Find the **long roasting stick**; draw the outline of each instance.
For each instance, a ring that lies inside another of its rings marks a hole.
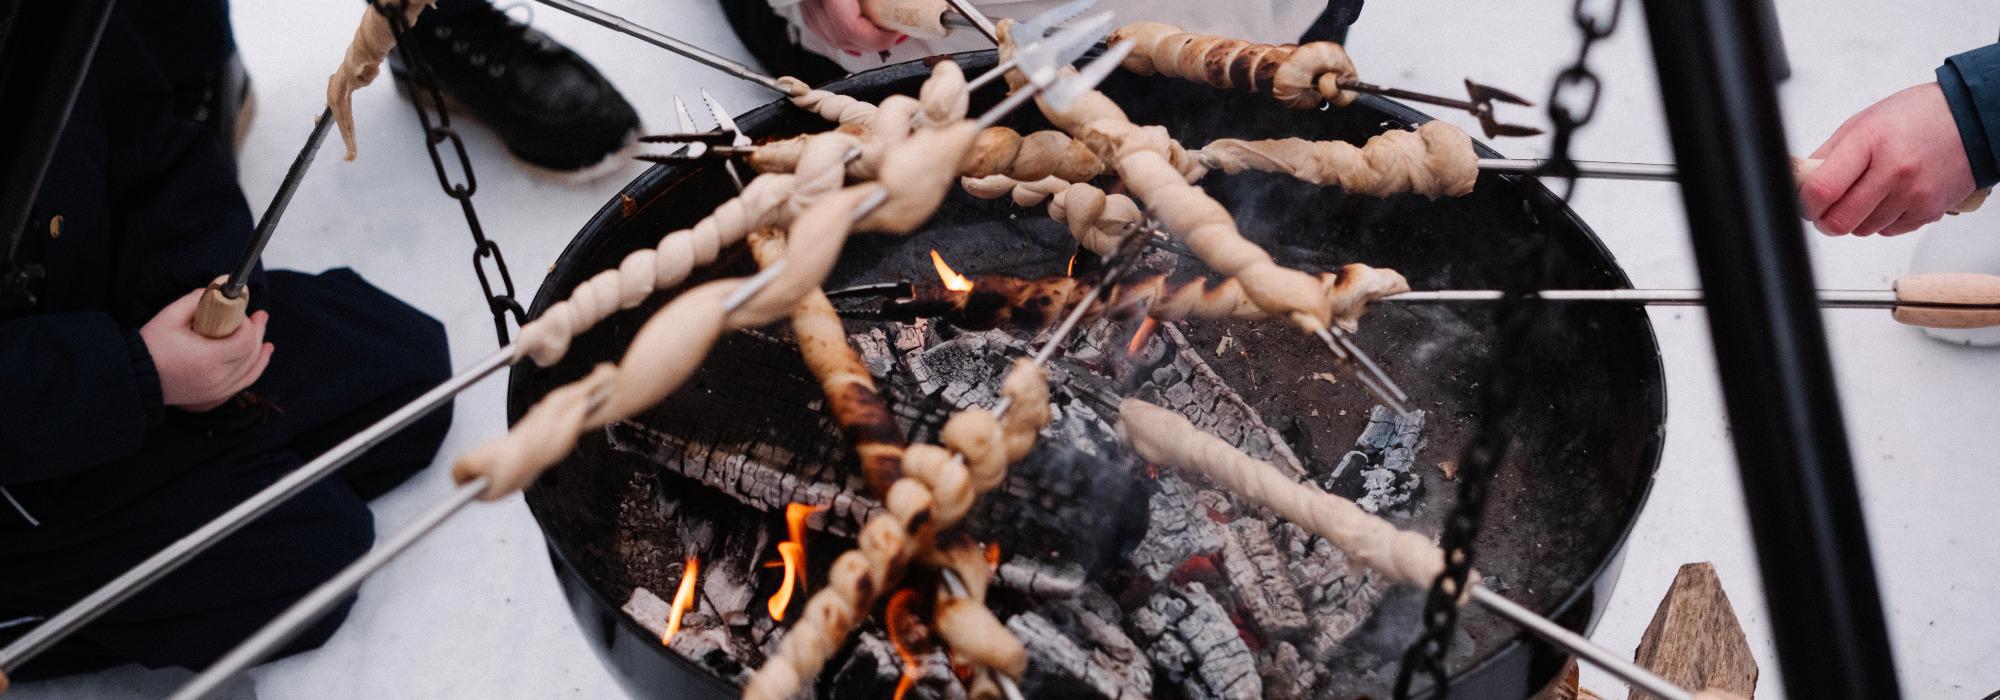
[[[542,3],[612,30],[638,39],[747,81],[758,84],[781,94],[789,95],[776,78],[761,73],[743,64],[593,6],[576,0],[537,0]]]
[[[1135,449],[1147,460],[1192,470],[1324,538],[1371,568],[1400,583],[1425,586],[1443,570],[1444,553],[1422,534],[1399,530],[1381,517],[1364,512],[1350,500],[1293,480],[1269,464],[1248,456],[1223,440],[1200,430],[1179,414],[1136,399],[1126,399],[1121,408],[1121,425]],[[1628,683],[1665,700],[1692,700],[1697,695],[1484,587],[1475,576],[1468,597],[1572,653],[1585,658]]]

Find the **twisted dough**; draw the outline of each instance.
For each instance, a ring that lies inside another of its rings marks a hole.
[[[638,306],[654,291],[679,285],[696,268],[714,261],[721,249],[743,239],[752,229],[784,225],[813,202],[817,194],[837,189],[850,165],[849,153],[859,144],[864,152],[881,153],[909,138],[908,117],[918,107],[927,113],[948,118],[958,106],[947,95],[934,102],[916,103],[902,97],[891,106],[904,115],[900,132],[887,128],[871,132],[876,141],[863,145],[852,132],[838,130],[799,138],[793,151],[794,176],[770,175],[754,179],[743,192],[692,227],[668,234],[655,248],[637,251],[627,256],[617,268],[602,271],[576,288],[569,298],[552,306],[522,328],[514,358],[530,357],[540,366],[552,365],[565,354],[572,339],[617,311]],[[910,174],[905,167],[902,174],[889,176],[899,185],[900,200],[919,205],[900,212],[903,220],[891,228],[905,233],[930,215],[928,209],[920,205],[936,176]],[[925,84],[938,83],[963,94],[963,77],[955,63],[941,63]],[[947,163],[946,155],[962,135],[936,141],[930,145],[943,150],[917,158],[918,167]],[[957,134],[971,128],[954,126],[940,130]]]
[[[1251,458],[1221,439],[1201,431],[1177,413],[1133,398],[1121,403],[1121,425],[1136,450],[1145,460],[1190,469],[1324,538],[1360,562],[1399,582],[1426,587],[1444,571],[1444,553],[1424,535],[1399,529],[1381,517],[1368,514],[1352,501],[1291,480],[1267,463]]]
[[[795,105],[812,112],[829,121],[844,125],[865,123],[876,110],[875,105],[852,97],[812,88],[799,79],[789,76],[778,77],[779,86],[788,94]]]
[[[1252,141],[1233,139],[1219,139],[1195,153],[1202,165],[1234,174],[1248,169],[1284,173],[1317,185],[1338,185],[1348,193],[1381,197],[1408,191],[1434,199],[1440,196],[1462,196],[1472,191],[1478,175],[1477,157],[1470,139],[1459,127],[1440,121],[1430,121],[1412,131],[1390,130],[1371,137],[1362,148],[1340,141],[1311,141],[1295,138]]]
[[[351,161],[357,157],[356,135],[352,111],[352,92],[370,84],[379,75],[380,64],[395,46],[394,34],[388,19],[371,4],[364,12],[361,22],[344,54],[341,64],[328,79],[327,104],[331,110],[346,149],[345,159]],[[403,13],[406,27],[413,27],[422,11],[434,4],[437,0],[404,0]]]
[[[1232,38],[1189,33],[1176,26],[1155,22],[1139,22],[1115,29],[1108,41],[1113,44],[1129,38],[1137,46],[1121,65],[1129,71],[1142,75],[1162,74],[1225,89],[1239,87],[1252,91],[1270,90],[1276,99],[1294,108],[1316,107],[1322,100],[1344,107],[1352,103],[1357,96],[1339,87],[1341,80],[1353,80],[1359,75],[1350,57],[1338,43],[1312,42],[1300,46],[1258,44]]]
[[[902,234],[914,230],[933,213],[951,184],[953,173],[977,131],[969,122],[921,131],[893,147],[885,161],[882,184],[866,184],[827,193],[794,217],[784,270],[734,310],[725,309],[722,302],[746,280],[742,278],[721,279],[692,288],[664,307],[643,325],[631,342],[613,380],[594,394],[587,410],[550,416],[562,407],[536,405],[509,433],[467,452],[454,464],[454,476],[461,484],[485,476],[490,482],[482,497],[492,501],[526,485],[567,453],[545,446],[547,441],[574,441],[576,435],[633,415],[662,400],[684,382],[724,331],[767,324],[786,316],[809,291],[818,289],[836,261],[847,236],[856,228]],[[862,201],[886,194],[879,207],[854,222]],[[621,290],[625,285],[614,278],[606,286]]]
[[[743,698],[762,700],[786,700],[801,691],[845,641],[848,634],[873,605],[876,597],[898,585],[905,565],[928,549],[935,532],[953,527],[969,512],[976,497],[1003,481],[1005,465],[1026,453],[1039,431],[1050,415],[1045,373],[1031,361],[1019,359],[1002,384],[1002,394],[1013,402],[1005,420],[996,422],[984,408],[961,411],[949,421],[940,441],[964,457],[963,464],[955,462],[946,448],[925,444],[911,445],[904,456],[904,476],[891,487],[885,510],[864,524],[858,548],[836,558],[827,585],[812,596],[803,614],[781,641],[778,649],[745,685]],[[939,615],[939,633],[976,663],[1019,678],[1026,666],[1026,650],[983,605],[964,600],[952,606],[951,623]],[[997,461],[1001,470],[996,480],[979,472]],[[986,416],[962,424],[959,417],[976,413]],[[954,431],[952,424],[977,426]],[[978,590],[984,591],[986,581],[980,577]],[[979,429],[991,426],[999,435]]]
[[[1059,130],[1041,130],[1024,136],[1011,128],[995,126],[981,131],[959,174],[969,178],[1000,176],[1022,181],[1033,181],[1053,176],[1067,182],[1083,182],[1095,177],[1104,170],[1103,162],[1087,147]],[[801,136],[760,144],[748,159],[751,166],[761,172],[773,173],[793,172],[808,136]],[[863,164],[855,164],[849,175],[861,176],[867,172]]]
[[[879,498],[885,498],[891,485],[901,477],[906,440],[878,389],[866,365],[849,344],[844,324],[824,293],[816,289],[807,293],[790,314],[791,329],[807,366],[820,383],[836,421],[854,450],[869,490]],[[784,233],[778,229],[761,229],[750,236],[751,249],[759,264],[767,267],[784,256]]]
[[[1157,274],[1110,288],[1102,302],[1085,314],[1084,323],[1107,317],[1122,322],[1146,317],[1171,322],[1192,318],[1214,320],[1257,320],[1271,317],[1269,313],[1252,303],[1237,280],[1191,279],[1177,282],[1169,281],[1167,274]],[[953,307],[942,315],[956,326],[978,330],[1007,326],[1035,330],[1052,325],[1085,297],[1090,288],[1072,276],[1029,279],[1006,277],[979,277],[970,293],[941,293],[935,299],[947,301]],[[1335,324],[1353,330],[1370,301],[1409,290],[1406,281],[1397,271],[1355,263],[1318,276],[1322,291],[1334,309]]]
[[[981,178],[961,178],[961,186],[973,196],[988,200],[1009,194],[1016,206],[1029,207],[1048,201],[1048,213],[1051,218],[1064,223],[1081,246],[1101,256],[1110,256],[1125,236],[1129,226],[1143,220],[1143,214],[1135,201],[1123,194],[1108,194],[1101,189],[1084,182],[1069,183],[1053,176],[1030,182],[1021,182],[1004,175],[993,175]]]

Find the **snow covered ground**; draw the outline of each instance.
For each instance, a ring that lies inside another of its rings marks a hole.
[[[2000,405],[2000,352],[1941,345],[1875,311],[1831,311],[1826,317],[1902,683],[1912,697],[1979,697],[2000,686],[2000,555],[1983,537],[2000,529],[2000,461],[1989,448]],[[256,669],[253,692],[262,698],[616,698],[622,694],[575,631],[529,514],[517,498],[468,510],[366,584],[350,620],[325,648]],[[266,259],[271,266],[312,270],[347,265],[449,325],[455,366],[464,367],[493,350],[490,322],[468,262],[470,246],[455,204],[438,193],[409,107],[385,82],[356,95],[362,157],[352,164],[326,155],[308,177]],[[1653,310],[1670,386],[1669,435],[1657,485],[1629,546],[1621,586],[1594,638],[1616,650],[1631,650],[1680,563],[1714,561],[1764,668],[1760,696],[1782,692],[1701,309]],[[1778,4],[1796,75],[1782,90],[1792,152],[1807,154],[1849,114],[1896,89],[1927,80],[1942,57],[1991,42],[2000,9],[1974,0],[1909,4],[1848,0],[1783,0]],[[1368,77],[1384,83],[1447,90],[1467,75],[1538,99],[1577,46],[1566,0],[1507,2],[1371,2],[1349,46]],[[242,159],[243,186],[254,210],[267,202],[323,100],[324,81],[362,10],[355,1],[235,2],[235,25],[261,104]],[[481,185],[477,200],[488,233],[503,245],[525,299],[583,221],[643,167],[580,187],[534,179],[514,166],[490,132],[465,129]],[[1697,287],[1678,192],[1668,183],[1585,182],[1576,205],[1641,287]],[[671,97],[705,87],[740,112],[769,98],[761,89],[543,7],[533,22],[594,60],[656,128],[672,124]],[[1606,89],[1600,115],[1573,147],[1578,158],[1663,162],[1671,159],[1640,9],[1629,1],[1624,26],[1594,57]],[[1899,239],[1829,239],[1809,234],[1813,265],[1822,288],[1882,288],[1906,270],[1919,244],[1935,267],[2000,272],[1994,211],[1981,211]],[[727,55],[748,59],[713,3],[684,0],[597,0],[606,8]],[[127,669],[17,688],[18,698],[156,697],[180,685],[186,672]],[[460,397],[446,456],[504,430],[502,381],[489,381]],[[375,503],[379,530],[391,532],[449,491],[443,463]],[[1544,142],[1516,139],[1499,145],[1509,156],[1537,156]],[[1586,671],[1585,684],[1607,695],[1621,694],[1607,675]],[[1540,111],[1516,109],[1509,116],[1540,122]]]

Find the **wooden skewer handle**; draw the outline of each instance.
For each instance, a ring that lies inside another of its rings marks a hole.
[[[1899,301],[1916,303],[2000,305],[2000,276],[1978,273],[1941,272],[1907,275],[1897,280],[1893,288]],[[1976,328],[2000,326],[2000,308],[1961,308],[1898,306],[1892,312],[1893,318],[1903,324],[1936,328]]]
[[[1955,215],[1976,210],[1980,207],[1991,192],[1991,188],[1977,190],[1959,203],[1948,210],[1947,213]],[[1823,163],[1823,159],[1803,159],[1793,158],[1793,169],[1796,181],[1801,187]]]
[[[861,7],[864,16],[877,26],[887,30],[900,32],[919,39],[930,40],[942,39],[948,34],[942,19],[950,9],[945,0],[862,0]]]
[[[239,297],[232,299],[223,294],[222,289],[227,282],[227,275],[216,278],[209,286],[199,300],[191,327],[198,333],[207,338],[222,338],[231,335],[245,320],[249,295],[247,287]]]

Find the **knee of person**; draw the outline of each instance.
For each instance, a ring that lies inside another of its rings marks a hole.
[[[350,614],[359,596],[351,594],[344,598],[332,609],[301,632],[291,641],[270,657],[272,660],[320,648],[338,631]]]

